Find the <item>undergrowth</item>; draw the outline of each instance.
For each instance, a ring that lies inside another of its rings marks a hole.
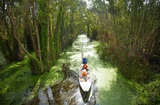
[[[43,74],[33,75],[28,65],[28,57],[24,57],[26,58],[22,61],[20,62],[14,62],[7,65],[2,69],[1,68],[0,75],[0,105],[8,105],[12,104],[13,105],[17,105],[21,103],[24,98],[25,98],[29,91],[30,92],[35,91],[35,94],[30,95],[33,96],[34,96],[38,90],[41,86],[41,88],[45,88],[47,86],[51,86],[59,82],[63,79],[63,73],[62,73],[60,68],[54,66],[51,68],[49,73],[47,72]],[[41,82],[39,84],[39,88],[33,88],[36,86],[37,82],[40,78]],[[34,89],[38,89],[36,90]]]
[[[123,52],[121,57],[117,57],[114,53],[111,52],[107,45],[105,45],[101,43],[99,43],[99,44],[96,48],[97,52],[102,60],[105,61],[110,62],[111,65],[116,66],[121,74],[128,80],[130,84],[134,89],[137,93],[137,96],[133,98],[135,99],[133,101],[132,99],[132,104],[135,105],[159,105],[160,103],[160,74],[156,74],[151,71],[150,66],[146,64],[142,64],[141,62],[136,59],[132,58],[125,58],[127,57],[123,56]]]

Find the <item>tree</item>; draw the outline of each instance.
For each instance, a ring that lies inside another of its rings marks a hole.
[[[0,23],[2,23],[0,31],[0,40],[1,38],[0,45],[1,45],[0,49],[5,57],[9,61],[15,61],[24,59],[24,52],[28,55],[30,59],[29,62],[32,73],[35,74],[42,73],[49,70],[64,49],[73,42],[77,34],[81,33],[86,31],[85,24],[84,15],[83,11],[86,11],[86,5],[84,1],[78,0],[60,0],[62,1],[56,0],[46,0],[48,1],[38,0],[2,0],[0,3]],[[30,53],[35,51],[35,56]]]

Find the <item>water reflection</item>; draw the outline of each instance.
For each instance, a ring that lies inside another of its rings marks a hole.
[[[90,97],[93,95],[89,94],[87,94],[81,91],[80,90],[79,84],[76,79],[71,77],[67,79],[66,78],[65,82],[64,82],[59,90],[53,92],[53,94],[57,94],[55,95],[59,97],[56,97],[56,103],[59,105],[84,105],[84,99],[82,97],[86,98],[86,100],[88,96],[86,97],[85,95],[91,95],[91,96],[88,97]],[[58,87],[52,87],[53,89]],[[91,98],[89,99],[90,103],[92,102],[90,100]],[[92,96],[92,99],[93,100],[96,100],[94,99],[93,98]],[[87,103],[87,104],[92,105],[88,103]],[[90,91],[91,93],[91,90]]]
[[[38,95],[39,102],[38,105],[49,105],[48,99],[46,94],[41,90],[43,89],[40,89]]]

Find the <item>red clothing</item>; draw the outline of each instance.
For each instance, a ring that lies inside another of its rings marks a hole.
[[[85,63],[82,68],[83,69],[87,69],[88,67]]]

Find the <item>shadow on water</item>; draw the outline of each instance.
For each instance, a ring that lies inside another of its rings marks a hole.
[[[86,103],[90,100],[89,99],[91,92],[91,87],[88,92],[83,91],[81,87],[79,85],[79,88],[82,98],[85,104]]]
[[[59,105],[84,105],[86,103],[88,105],[95,105],[96,97],[92,95],[95,95],[96,94],[94,89],[97,89],[93,86],[91,86],[95,88],[90,88],[90,91],[88,92],[83,92],[79,85],[77,76],[73,76],[75,75],[79,75],[75,73],[77,72],[72,71],[71,74],[69,72],[69,77],[60,84],[58,84],[52,87],[53,92],[56,104]],[[91,98],[92,100],[92,101],[90,100]],[[75,77],[77,78],[72,78]]]
[[[97,89],[93,83],[92,87],[91,87],[89,92],[83,92],[80,88],[78,81],[78,74],[74,71],[70,70],[68,73],[68,78],[67,78],[63,81],[62,82],[51,87],[48,86],[45,90],[40,89],[38,93],[36,98],[31,102],[25,105],[96,105],[96,95]]]

